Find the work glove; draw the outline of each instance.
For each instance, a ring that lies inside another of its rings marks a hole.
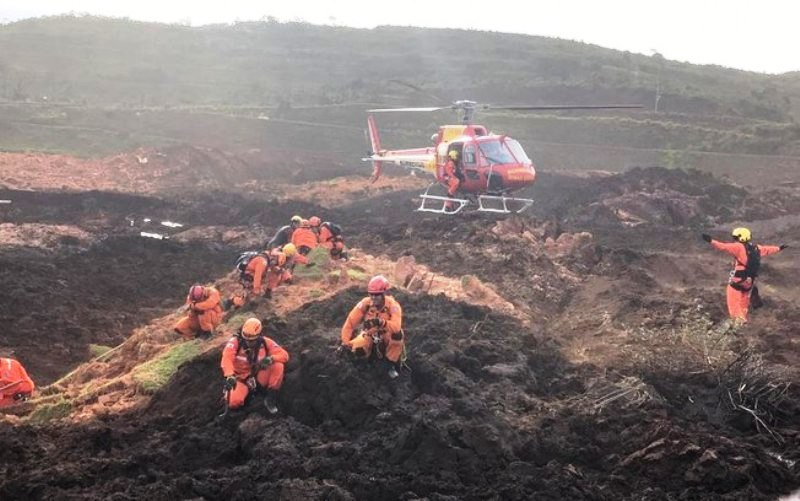
[[[27,401],[29,397],[29,394],[23,393],[19,392],[21,393],[15,393],[13,396],[13,400],[16,401]]]
[[[260,367],[265,368],[273,364],[273,357],[271,356],[265,356],[260,362]]]
[[[701,237],[705,242],[709,243],[712,241],[712,237],[710,235],[703,233],[701,236]]]
[[[790,246],[787,244],[781,244],[779,247],[780,250],[782,251]]]
[[[225,386],[226,390],[233,390],[237,384],[237,380],[235,376],[227,376],[225,380]]]

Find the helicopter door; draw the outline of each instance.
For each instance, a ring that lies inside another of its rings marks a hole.
[[[466,144],[463,149],[463,160],[462,164],[463,172],[463,177],[462,181],[467,180],[478,180],[480,176],[477,169],[477,163],[476,148],[474,144]]]

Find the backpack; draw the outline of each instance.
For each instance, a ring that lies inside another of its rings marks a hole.
[[[750,278],[755,279],[759,273],[761,261],[761,255],[757,245],[751,242],[749,242],[744,244],[747,255],[747,261],[745,270],[745,278]]]
[[[236,261],[235,265],[235,269],[239,271],[241,277],[244,275],[247,267],[251,260],[260,253],[257,251],[248,251],[239,255]]]
[[[731,279],[736,278],[740,278],[739,282],[730,281],[729,285],[735,289],[743,292],[747,292],[754,288],[753,284],[759,273],[761,261],[761,255],[757,245],[751,242],[743,243],[745,247],[747,258],[747,262],[744,270],[739,270],[732,272]],[[745,282],[750,279],[749,287],[747,287],[741,282]]]
[[[324,225],[327,226],[330,231],[334,237],[339,236],[341,235],[342,231],[343,231],[341,226],[335,223],[329,222],[325,222]]]

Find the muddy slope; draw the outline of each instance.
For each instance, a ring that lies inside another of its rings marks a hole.
[[[373,364],[358,365],[332,351],[336,334],[330,319],[341,319],[362,294],[353,288],[329,301],[311,304],[283,320],[273,319],[269,330],[292,354],[281,402],[282,415],[267,419],[258,399],[220,424],[214,422],[221,382],[216,352],[188,364],[145,410],[81,426],[38,429],[25,426],[0,431],[3,448],[1,494],[4,499],[169,499],[250,499],[254,496],[319,499],[498,499],[639,499],[727,497],[741,499],[767,499],[796,485],[795,475],[767,452],[763,438],[683,415],[666,399],[637,407],[620,404],[608,412],[593,411],[589,382],[601,372],[591,365],[574,366],[566,362],[553,342],[540,340],[512,319],[438,297],[398,295],[405,308],[412,370],[393,383]]]

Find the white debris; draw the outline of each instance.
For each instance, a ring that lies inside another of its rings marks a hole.
[[[145,218],[144,217],[143,222],[147,223],[151,222],[151,219],[149,218]]]
[[[179,228],[183,227],[183,224],[169,221],[163,221],[162,220],[161,225],[171,228]]]
[[[169,237],[161,234],[156,233],[144,232],[140,232],[140,236],[148,238],[152,238],[160,240],[167,239],[169,239]]]
[[[11,204],[12,202],[11,200],[3,199],[1,201],[0,199],[0,204]]]

